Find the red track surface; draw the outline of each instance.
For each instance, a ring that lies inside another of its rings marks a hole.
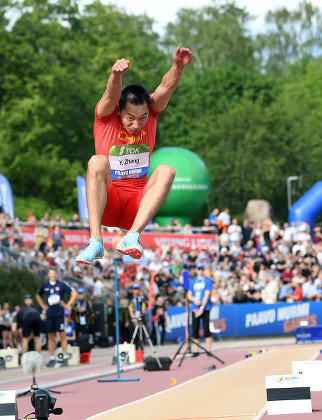
[[[173,386],[179,385],[190,380],[208,373],[213,365],[220,369],[246,359],[245,356],[248,351],[244,349],[221,349],[213,352],[226,363],[223,365],[215,359],[202,355],[200,359],[192,359],[187,356],[179,368],[177,361],[173,363],[169,371],[160,371],[150,372],[144,371],[141,367],[135,370],[120,373],[119,379],[134,378],[139,378],[139,381],[123,382],[98,382],[98,378],[105,379],[117,379],[116,368],[111,363],[113,349],[94,349],[91,356],[91,363],[87,365],[73,366],[61,369],[53,369],[43,368],[37,377],[37,382],[40,387],[46,387],[61,392],[61,394],[52,393],[57,399],[55,407],[62,407],[64,412],[60,417],[50,415],[49,419],[74,420],[83,420],[102,412],[149,397],[149,396],[162,391],[169,390]],[[19,390],[30,388],[31,379],[23,373],[21,368],[0,371],[0,390],[12,389]],[[315,412],[308,414],[276,415],[272,417],[264,413],[259,418],[263,420],[315,420],[322,419],[322,392],[312,392],[312,406]],[[23,418],[33,410],[30,400],[30,395],[17,398],[19,418]],[[78,381],[81,376],[82,381],[77,382],[66,385],[58,384],[73,380]],[[105,376],[101,374],[114,371],[113,375]],[[160,357],[166,355],[163,348],[162,355],[158,353]],[[176,346],[174,352],[168,354],[171,358],[176,350]],[[177,385],[172,385],[174,377]],[[97,375],[94,379],[86,379]],[[322,359],[321,354],[317,359]]]
[[[147,397],[156,393],[171,388],[169,383],[172,378],[176,379],[176,384],[180,384],[189,380],[208,373],[212,366],[216,365],[217,369],[227,366],[245,358],[245,350],[221,350],[213,354],[225,361],[224,365],[212,358],[207,358],[204,354],[198,359],[185,358],[180,368],[177,362],[173,363],[169,371],[145,371],[141,368],[133,371],[120,373],[119,377],[122,379],[131,378],[139,378],[139,381],[129,382],[99,382],[95,379],[80,382],[56,388],[61,394],[51,394],[58,399],[54,407],[62,407],[64,411],[62,415],[58,417],[51,415],[50,418],[55,418],[63,420],[83,420],[98,413]],[[30,401],[30,396],[17,397],[19,417],[22,418],[33,410]],[[117,374],[100,378],[102,379],[117,379]],[[68,374],[68,370],[60,374],[60,380],[64,379]],[[104,367],[104,371],[109,370]]]

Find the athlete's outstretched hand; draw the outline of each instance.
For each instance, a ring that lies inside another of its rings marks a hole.
[[[116,74],[119,73],[125,73],[129,68],[129,60],[122,58],[123,59],[118,59],[115,63],[112,68],[112,73]]]
[[[177,48],[173,56],[174,63],[178,66],[180,67],[184,67],[190,63],[193,57],[193,55],[189,49],[177,47]]]

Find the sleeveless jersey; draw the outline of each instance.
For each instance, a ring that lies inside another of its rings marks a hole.
[[[102,154],[109,157],[111,169],[111,175],[112,181],[115,187],[135,189],[140,189],[147,183],[147,175],[149,168],[150,157],[154,147],[155,141],[157,119],[159,114],[150,107],[148,119],[146,123],[139,133],[135,135],[128,133],[121,123],[116,110],[110,115],[102,117],[97,116],[97,104],[95,110],[94,136],[95,144],[95,151],[96,155]]]

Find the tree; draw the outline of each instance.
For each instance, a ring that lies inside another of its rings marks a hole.
[[[261,68],[278,75],[283,71],[287,69],[288,64],[292,64],[302,59],[312,60],[322,56],[322,14],[320,9],[307,2],[301,2],[295,11],[290,11],[285,8],[281,8],[267,13],[265,21],[267,28],[264,33],[258,35],[256,42],[256,51],[258,55]]]
[[[198,9],[181,9],[177,15],[177,20],[173,23],[168,24],[167,29],[167,33],[164,43],[167,48],[171,50],[178,45],[184,45],[192,50],[195,58],[194,63],[195,68],[199,69],[204,68],[214,68],[218,63],[229,62],[250,69],[254,67],[253,48],[253,41],[246,27],[251,18],[245,9],[236,7],[234,2],[228,2],[223,4],[218,1],[213,1],[213,6],[205,7]]]
[[[5,51],[5,57],[0,59],[8,62],[3,77],[0,76],[0,91],[3,95],[0,131],[0,143],[2,151],[0,158],[1,172],[9,179],[14,193],[21,197],[38,196],[46,200],[49,206],[76,207],[76,174],[85,174],[87,161],[94,152],[94,144],[92,132],[94,109],[106,86],[107,75],[116,59],[124,56],[130,59],[132,68],[125,82],[146,83],[150,89],[155,88],[156,80],[160,80],[160,63],[165,55],[157,47],[158,36],[151,31],[152,21],[141,16],[135,17],[119,11],[113,6],[104,6],[97,1],[85,7],[83,16],[78,10],[77,5],[73,0],[63,0],[53,3],[47,0],[26,0],[16,9],[9,2],[3,10],[15,10],[15,19],[0,35],[0,45],[6,45],[6,39],[10,37],[10,49]]]

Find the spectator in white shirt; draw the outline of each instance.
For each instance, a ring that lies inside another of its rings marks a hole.
[[[238,225],[238,222],[236,218],[233,218],[232,220],[232,224],[229,226],[227,231],[229,235],[229,241],[231,245],[241,241],[242,235],[242,231],[241,226]]]
[[[231,223],[231,218],[229,212],[229,208],[225,208],[218,216],[218,218],[217,222],[218,226],[220,225],[220,221],[221,221],[221,225],[227,226],[228,227]]]

